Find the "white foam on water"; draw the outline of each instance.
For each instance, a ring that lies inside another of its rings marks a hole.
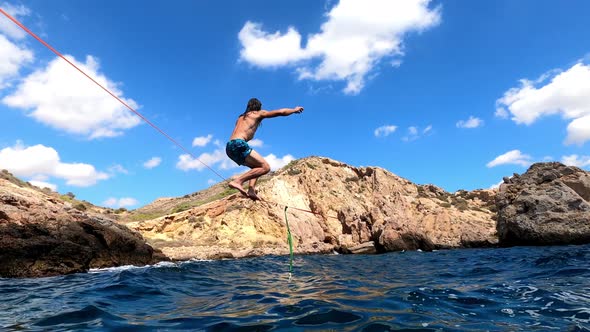
[[[525,310],[525,312],[529,314],[532,318],[536,318],[540,317],[540,313],[539,315],[538,310]]]
[[[514,311],[512,309],[508,308],[504,308],[500,310],[502,311],[500,312],[510,315],[512,318],[514,315]]]
[[[111,267],[105,268],[93,268],[88,271],[88,273],[94,273],[113,272],[129,270],[140,269],[145,269],[151,267],[151,265],[141,266],[128,265],[124,265],[124,266]]]

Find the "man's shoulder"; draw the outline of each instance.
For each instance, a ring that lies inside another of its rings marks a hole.
[[[264,110],[261,110],[257,111],[251,111],[247,113],[247,117],[248,116],[252,118],[256,119],[264,117],[268,112]]]

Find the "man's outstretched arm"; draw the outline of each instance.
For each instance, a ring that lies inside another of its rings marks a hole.
[[[262,111],[261,113],[261,117],[264,118],[271,118],[281,116],[286,116],[290,115],[294,113],[299,113],[303,112],[303,107],[299,106],[298,106],[294,108],[284,108],[276,110],[270,111]]]

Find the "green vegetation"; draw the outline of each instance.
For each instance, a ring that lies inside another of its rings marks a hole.
[[[67,195],[60,195],[60,199],[64,201],[65,202],[73,203],[74,201],[75,200],[71,197]]]
[[[292,176],[297,175],[303,172],[300,169],[296,168],[292,168],[287,171],[287,174]]]
[[[459,198],[458,198],[452,202],[455,204],[453,204],[457,209],[461,211],[464,211],[469,209],[469,205],[467,201],[463,199]]]
[[[284,165],[284,169],[288,169],[292,167],[296,164],[297,164],[297,160],[294,160],[290,162],[285,166]]]
[[[7,170],[5,168],[0,174],[0,178],[6,179],[7,180],[12,183],[20,187],[31,187],[31,185],[27,182],[21,180],[16,177]]]
[[[171,213],[177,213],[182,212],[188,210],[193,207],[200,205],[201,204],[195,204],[199,202],[188,202],[186,203],[182,203],[178,205],[172,209]]]
[[[182,203],[178,205],[172,209],[171,213],[176,213],[185,211],[195,207],[197,207],[208,203],[225,197],[238,192],[238,191],[232,188],[228,188],[223,191],[217,194],[203,200]]]
[[[80,211],[86,211],[87,209],[86,205],[84,203],[80,202],[79,202],[73,206],[75,210],[76,209]]]
[[[355,182],[359,181],[359,177],[357,176],[349,176],[351,177],[347,177],[345,180],[345,182]]]
[[[155,219],[164,215],[166,214],[162,213],[137,213],[129,216],[129,220],[134,221],[143,221],[148,220]]]

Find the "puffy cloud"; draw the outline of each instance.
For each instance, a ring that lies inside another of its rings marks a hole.
[[[124,130],[132,128],[140,124],[141,120],[112,97],[60,58],[56,58],[48,64],[46,68],[38,70],[26,77],[14,93],[6,97],[1,101],[6,105],[28,111],[28,115],[38,121],[59,130],[63,130],[69,133],[84,135],[91,139],[102,137],[114,137],[122,134]],[[137,108],[137,104],[133,100],[123,98],[121,91],[117,88],[117,84],[112,82],[99,72],[99,65],[93,57],[88,56],[85,63],[79,63],[72,57],[66,57],[102,85],[111,91],[133,108]]]
[[[152,158],[144,163],[143,164],[144,167],[148,169],[152,169],[160,165],[162,160],[160,157],[152,157]]]
[[[42,178],[53,177],[64,179],[68,185],[84,187],[95,185],[98,181],[108,179],[109,175],[105,173],[97,171],[94,166],[82,163],[65,163],[61,162],[58,152],[54,149],[40,144],[35,146],[27,147],[23,146],[19,141],[14,147],[8,147],[0,150],[0,168],[8,170],[18,177],[32,177],[36,179]]]
[[[224,150],[218,149],[210,153],[203,153],[195,159],[191,155],[187,154],[180,155],[176,167],[181,170],[188,171],[194,169],[200,171],[208,167],[206,166],[212,167],[226,159],[230,160],[226,155]]]
[[[562,157],[562,163],[571,166],[581,167],[581,168],[590,166],[590,156],[580,156],[576,154],[572,154],[572,155]]]
[[[544,75],[537,81],[521,80],[521,86],[507,91],[502,98],[497,100],[497,115],[511,115],[511,119],[518,124],[530,125],[542,117],[553,115],[561,115],[564,119],[571,120],[567,128],[567,136],[564,144],[576,144],[581,145],[590,140],[590,66],[583,63],[578,63],[565,71],[558,71],[554,70]]]
[[[48,188],[55,192],[57,191],[57,185],[43,181],[31,180],[28,181],[28,182],[35,186],[36,186],[40,188]]]
[[[384,137],[388,136],[392,133],[397,129],[397,126],[391,125],[383,125],[385,126],[378,127],[378,128],[374,130],[374,135],[377,137]]]
[[[532,163],[532,159],[530,155],[522,154],[520,150],[512,150],[508,152],[497,157],[486,165],[489,169],[490,168],[501,165],[510,164],[521,165],[519,166],[527,167]]]
[[[6,87],[8,80],[17,76],[21,67],[26,64],[32,61],[34,57],[32,51],[17,45],[8,40],[5,36],[0,34],[0,89]]]
[[[489,189],[498,189],[500,186],[501,185],[505,182],[503,180],[499,182],[490,186]]]
[[[295,66],[300,78],[317,81],[326,80],[347,81],[344,93],[356,94],[361,91],[369,74],[386,58],[390,59],[389,63],[393,67],[400,66],[403,54],[403,39],[410,32],[420,32],[436,25],[440,22],[440,7],[429,9],[430,0],[406,0],[402,1],[380,0],[357,1],[353,0],[342,0],[325,15],[326,21],[321,25],[320,32],[308,36],[306,46],[302,46],[302,35],[293,27],[289,27],[285,33],[264,31],[261,24],[247,21],[237,36],[242,44],[240,56],[242,60],[259,67],[268,68],[283,66]]]
[[[461,120],[456,123],[457,128],[468,128],[466,129],[476,128],[484,124],[482,119],[476,117],[470,116],[468,120]]]
[[[124,207],[129,207],[137,205],[139,202],[135,199],[130,197],[126,197],[117,199],[118,198],[111,197],[104,201],[103,205],[107,207],[117,208]]]
[[[202,147],[206,146],[212,140],[213,136],[210,134],[206,136],[195,137],[193,140],[192,145],[193,147],[197,146]]]
[[[288,154],[280,158],[274,155],[275,154],[270,154],[263,158],[265,158],[265,159],[268,163],[273,171],[278,169],[286,165],[295,159],[292,155]]]
[[[195,159],[190,154],[184,154],[180,155],[176,166],[177,168],[185,171],[194,170],[200,171],[208,167],[212,167],[217,164],[219,168],[225,170],[240,167],[225,155],[225,150],[220,148],[210,153],[203,153]],[[289,154],[279,158],[273,154],[269,154],[263,158],[270,164],[272,170],[275,170],[285,165],[294,160],[293,156]]]
[[[264,144],[262,140],[258,139],[253,139],[248,142],[248,144],[252,147],[262,147]]]
[[[4,15],[0,15],[0,33],[4,34],[11,38],[17,40],[22,39],[26,37],[27,33],[18,26]],[[22,5],[18,6],[15,6],[8,3],[2,3],[2,9],[12,16],[19,20],[21,20],[22,17],[30,15],[30,10],[26,7]]]

